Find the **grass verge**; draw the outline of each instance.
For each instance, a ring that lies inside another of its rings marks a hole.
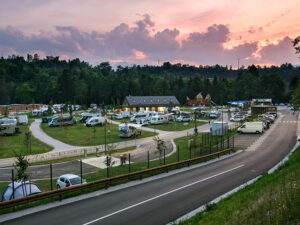
[[[247,224],[251,225],[262,224],[300,224],[300,152],[300,146],[291,156],[289,160],[277,170],[273,174],[264,176],[256,182],[250,185],[216,204],[208,205],[205,211],[196,215],[188,220],[179,223],[179,225],[186,224],[192,225],[197,224],[206,225],[210,224],[221,225],[228,224],[232,225]]]
[[[25,132],[27,132],[28,128],[33,121],[34,120],[29,120],[29,121],[28,125],[19,125],[20,131],[21,133],[10,136],[0,136],[0,158],[4,158],[15,157],[13,150],[17,152],[17,153],[22,152],[24,153],[22,154],[36,154],[45,153],[53,149],[52,147],[40,141],[33,136],[31,136],[31,143],[28,148],[25,144]]]

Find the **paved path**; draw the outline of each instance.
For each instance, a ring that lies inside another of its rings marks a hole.
[[[62,151],[74,149],[78,148],[82,148],[82,146],[74,146],[67,144],[64,143],[58,140],[51,137],[44,132],[41,128],[41,119],[35,119],[33,123],[31,124],[30,129],[34,137],[43,142],[53,147],[54,149],[51,151]]]

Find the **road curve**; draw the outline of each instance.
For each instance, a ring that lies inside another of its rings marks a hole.
[[[117,191],[67,204],[12,220],[6,222],[6,224],[100,224],[165,224],[185,214],[206,203],[239,185],[261,174],[265,173],[285,156],[296,141],[296,126],[297,128],[296,116],[284,112],[280,123],[260,145],[250,151],[244,151],[244,152],[218,162],[179,173],[160,179],[155,180],[142,184],[122,189]]]

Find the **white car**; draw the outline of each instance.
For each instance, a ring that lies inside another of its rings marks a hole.
[[[190,122],[192,120],[190,116],[188,115],[183,115],[179,116],[176,120],[176,121],[181,122]]]
[[[81,182],[84,183],[86,183],[86,180],[84,179],[80,179],[82,178],[78,176],[73,174],[63,174],[65,175],[61,175],[57,180],[56,184],[57,188],[63,188],[72,186],[81,184]]]

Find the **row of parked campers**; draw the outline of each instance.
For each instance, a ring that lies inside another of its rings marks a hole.
[[[0,135],[2,136],[6,136],[15,134],[20,132],[18,127],[17,124],[17,119],[2,118],[4,119],[0,119]]]

